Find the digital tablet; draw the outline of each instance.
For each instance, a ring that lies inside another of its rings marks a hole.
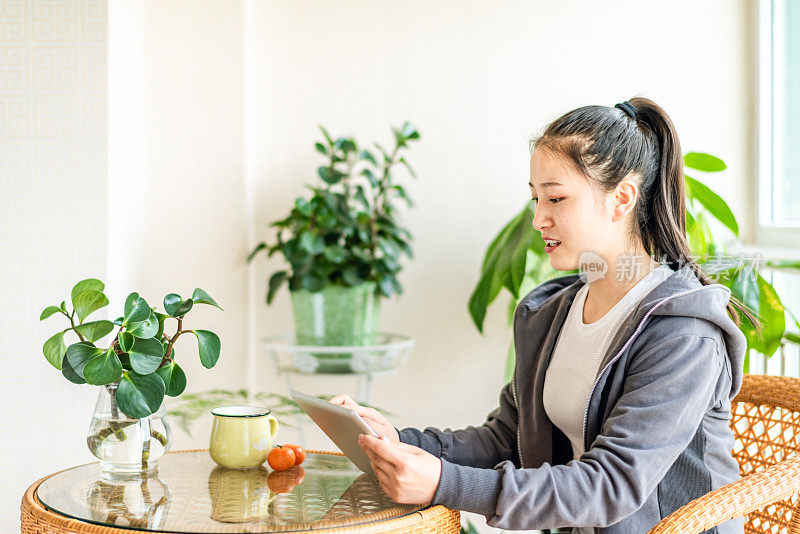
[[[290,389],[290,395],[297,403],[353,463],[363,472],[374,475],[369,458],[362,448],[358,445],[358,436],[362,433],[378,437],[377,433],[365,422],[357,412],[315,397]]]

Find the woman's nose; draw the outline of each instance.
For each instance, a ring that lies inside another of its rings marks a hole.
[[[534,211],[533,226],[537,231],[541,232],[546,228],[550,226],[550,220],[547,216],[545,211],[546,210],[539,206],[535,206]]]

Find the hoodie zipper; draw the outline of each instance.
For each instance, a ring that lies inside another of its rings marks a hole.
[[[600,378],[605,372],[608,367],[618,359],[626,348],[631,344],[633,340],[640,332],[647,318],[660,306],[664,303],[672,299],[702,290],[708,286],[702,286],[702,287],[684,291],[664,298],[656,303],[647,313],[642,319],[634,332],[628,339],[621,349],[616,354],[603,368],[595,380],[590,390],[587,401],[583,422],[583,432],[584,452],[588,449],[587,438],[588,410],[589,412],[590,401],[595,388]]]
[[[512,394],[517,412],[517,423],[516,428],[517,442],[518,454],[520,462],[520,469],[524,468],[522,453],[521,443],[520,424],[520,416],[519,418],[520,411],[518,402],[517,398],[515,382],[516,382],[516,373],[513,374],[511,384],[512,390]]]

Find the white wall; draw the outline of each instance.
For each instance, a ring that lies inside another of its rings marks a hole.
[[[487,3],[478,1],[345,1],[328,3],[289,1],[251,2],[250,25],[255,29],[249,41],[247,124],[248,163],[254,185],[256,236],[268,237],[267,223],[282,217],[323,160],[313,149],[321,122],[333,135],[355,134],[360,142],[391,142],[390,126],[411,119],[422,135],[407,157],[420,177],[407,188],[418,205],[403,218],[415,236],[416,258],[400,275],[407,293],[384,306],[383,330],[410,334],[418,340],[407,366],[395,376],[377,379],[372,402],[397,414],[392,421],[398,426],[454,428],[480,424],[498,402],[509,335],[505,315],[505,297],[489,311],[485,336],[478,335],[467,313],[468,296],[475,285],[482,256],[492,237],[528,198],[529,156],[525,145],[530,133],[569,110],[585,104],[612,105],[638,94],[654,99],[670,113],[679,131],[684,150],[708,151],[724,159],[731,170],[708,184],[724,193],[743,224],[751,217],[746,184],[750,170],[751,140],[747,11],[746,1],[605,2],[513,1]],[[271,307],[257,306],[252,338],[292,330],[289,296],[284,288]],[[298,388],[317,393],[353,392],[353,382],[310,379],[299,382]],[[267,277],[282,265],[277,255],[268,264],[262,258],[251,290],[263,301]],[[276,382],[270,368],[260,362],[258,376],[267,388]],[[481,526],[483,519],[470,514],[470,520]]]
[[[504,300],[491,308],[483,337],[472,326],[466,307],[486,246],[499,227],[521,208],[528,196],[528,135],[571,108],[587,104],[611,105],[637,94],[653,98],[670,113],[679,130],[684,150],[706,151],[722,157],[731,169],[709,184],[725,193],[739,219],[751,218],[747,181],[751,167],[750,1],[597,2],[517,1],[265,1],[111,0],[111,21],[109,174],[105,170],[104,92],[96,90],[105,66],[97,54],[75,67],[77,85],[63,79],[45,91],[50,103],[64,95],[92,104],[91,129],[82,128],[87,116],[70,107],[37,108],[36,72],[49,69],[29,54],[56,46],[84,55],[104,45],[105,33],[85,31],[102,24],[106,4],[81,2],[0,2],[0,55],[5,61],[0,81],[0,199],[1,360],[18,374],[4,379],[5,427],[28,434],[33,420],[36,447],[5,434],[6,455],[0,522],[16,516],[22,489],[40,475],[88,460],[83,440],[95,391],[68,384],[42,358],[40,347],[50,330],[37,324],[40,308],[68,292],[74,280],[90,275],[108,276],[114,310],[128,291],[137,290],[155,304],[170,290],[188,295],[198,285],[216,297],[226,311],[209,308],[192,312],[192,324],[219,332],[224,346],[219,365],[210,372],[198,364],[192,339],[178,344],[179,359],[186,367],[190,391],[255,384],[262,391],[286,392],[257,345],[262,336],[291,331],[291,309],[285,287],[269,309],[264,304],[266,278],[281,265],[277,258],[248,267],[243,261],[252,244],[268,236],[267,223],[283,216],[321,162],[313,148],[319,122],[335,134],[354,134],[362,143],[391,141],[389,126],[411,119],[422,135],[408,155],[420,178],[406,181],[417,206],[403,217],[415,237],[416,257],[400,275],[407,293],[384,304],[383,330],[414,335],[418,344],[404,370],[376,381],[372,402],[394,412],[396,426],[456,428],[480,424],[497,403],[508,340]],[[313,393],[354,391],[353,381],[308,379],[294,384]],[[175,448],[207,446],[209,420],[194,425],[193,438],[177,431]],[[102,202],[107,189],[111,205],[68,229],[60,222]],[[62,33],[58,40],[37,33],[37,16]],[[34,129],[48,120],[68,133],[39,136]],[[8,475],[20,457],[33,467]],[[309,446],[325,447],[324,435],[310,435]],[[68,410],[53,428],[52,413]],[[287,427],[281,439],[297,439]]]
[[[86,277],[106,278],[108,227],[106,212],[107,175],[106,138],[106,4],[101,1],[5,1],[0,2],[0,346],[2,425],[0,468],[0,524],[10,533],[19,522],[19,507],[23,491],[36,480],[59,469],[93,460],[85,440],[98,389],[69,384],[43,357],[42,343],[69,324],[63,316],[53,316],[40,324],[38,315],[46,307],[68,299],[73,284]],[[68,344],[78,340],[67,336]]]
[[[134,289],[163,311],[163,296],[174,291],[187,299],[196,286],[206,290],[225,310],[199,305],[185,319],[184,328],[200,328],[215,331],[223,341],[220,361],[210,372],[200,364],[194,335],[182,335],[176,344],[177,360],[188,376],[188,391],[241,387],[247,356],[247,270],[245,255],[248,224],[243,208],[245,201],[243,155],[243,2],[149,0],[136,2],[111,0],[111,24],[125,37],[112,41],[110,64],[113,88],[110,105],[111,123],[111,194],[109,271],[120,302]],[[173,448],[206,447],[208,435],[201,423],[193,439],[178,431]],[[167,332],[174,333],[175,321],[167,321]]]
[[[407,294],[386,304],[382,329],[412,334],[419,342],[407,367],[394,377],[381,380],[373,401],[397,413],[397,424],[459,427],[479,423],[497,402],[508,338],[503,305],[490,309],[486,336],[479,336],[466,313],[469,294],[475,284],[482,255],[493,235],[528,199],[529,156],[525,145],[529,134],[570,109],[587,104],[613,105],[638,93],[656,100],[670,113],[680,133],[684,150],[708,151],[723,158],[731,169],[709,185],[725,192],[736,214],[746,219],[749,207],[744,185],[748,172],[750,132],[745,1],[662,2],[484,2],[474,1],[384,2],[355,1],[324,3],[290,1],[252,2],[251,80],[247,89],[255,96],[248,104],[248,143],[257,148],[249,154],[256,185],[254,222],[259,238],[269,235],[266,224],[284,215],[322,160],[312,148],[321,122],[334,134],[355,134],[361,142],[390,142],[389,126],[410,119],[422,134],[407,156],[421,178],[408,186],[418,205],[403,218],[415,236],[416,259],[400,275]],[[283,290],[272,307],[258,306],[253,337],[292,329],[288,292]],[[266,277],[281,264],[276,255],[266,268],[262,259],[253,291],[263,298]],[[339,384],[308,383],[308,389],[332,392]]]

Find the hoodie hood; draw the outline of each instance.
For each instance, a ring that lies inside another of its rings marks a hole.
[[[659,285],[645,295],[626,321],[611,343],[612,347],[617,345],[617,339],[627,339],[631,342],[651,318],[661,316],[674,316],[691,317],[706,321],[718,327],[724,340],[732,374],[731,400],[741,387],[744,359],[747,345],[745,336],[728,315],[727,308],[731,294],[730,289],[720,284],[703,285],[687,265],[667,276]],[[567,296],[570,304],[577,291],[585,284],[578,274],[572,274],[551,279],[543,283],[526,296],[521,305],[531,311],[555,304]],[[613,354],[609,354],[600,366],[601,370]]]

